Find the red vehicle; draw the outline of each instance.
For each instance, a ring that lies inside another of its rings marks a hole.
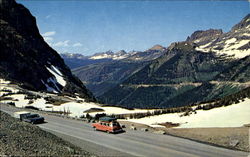
[[[123,132],[122,128],[118,122],[115,120],[117,120],[116,118],[106,117],[101,117],[99,120],[99,122],[95,123],[92,124],[92,127],[96,130],[104,131],[108,133],[114,133]]]

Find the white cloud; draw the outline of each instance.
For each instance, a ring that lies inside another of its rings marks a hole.
[[[81,47],[82,45],[82,44],[78,42],[78,43],[73,44],[73,47]]]
[[[53,15],[48,15],[44,18],[48,19]]]
[[[60,41],[54,44],[53,45],[53,46],[60,47],[68,47],[69,46],[69,42],[71,41],[67,40],[65,41]]]
[[[47,37],[55,35],[57,33],[54,31],[49,31],[51,32],[46,32],[43,34],[42,35],[43,37]]]

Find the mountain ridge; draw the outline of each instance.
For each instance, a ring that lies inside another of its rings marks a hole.
[[[247,46],[237,52],[241,53],[241,51],[247,52],[246,56],[242,56],[238,58],[224,52],[223,50],[228,48],[229,42],[232,38],[237,38],[235,43],[231,42],[234,46],[242,41],[249,42],[248,37],[244,37],[246,32],[248,32],[248,24],[240,27],[240,31],[223,33],[222,30],[211,29],[204,31],[197,31],[195,32],[183,42],[176,42],[171,44],[162,56],[152,61],[143,68],[129,77],[117,86],[97,98],[103,103],[125,107],[148,108],[161,107],[159,108],[174,107],[178,107],[215,99],[223,97],[241,90],[249,86],[247,83],[249,80],[249,59],[250,52]],[[215,52],[213,48],[208,49],[200,48],[203,46],[214,42],[217,47],[217,43],[221,42],[220,46],[224,48]],[[248,15],[239,23],[244,23],[249,16]],[[224,53],[219,53],[218,51],[222,51]],[[236,24],[233,28],[238,25]]]

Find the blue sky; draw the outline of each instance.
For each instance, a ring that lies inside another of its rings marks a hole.
[[[248,1],[173,1],[161,0],[157,1],[131,0],[107,1],[69,0],[19,0],[17,1],[27,7],[36,18],[40,32],[51,46],[59,52],[80,53],[84,55],[89,55],[100,52],[111,50],[115,52],[121,50],[131,51],[134,50],[142,51],[147,49],[156,44],[159,44],[167,47],[172,42],[185,40],[187,36],[197,30],[205,30],[211,28],[221,29],[225,32],[229,31],[233,25],[237,23],[250,12],[250,5]]]

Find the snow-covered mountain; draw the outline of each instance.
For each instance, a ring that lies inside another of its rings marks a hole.
[[[119,50],[121,51],[115,52],[109,51],[97,53],[94,54],[89,56],[85,56],[81,54],[75,53],[61,53],[60,55],[64,58],[68,59],[72,59],[87,60],[85,59],[94,60],[98,60],[105,59],[118,60],[126,58],[132,55],[132,53],[127,53],[127,52],[123,50]]]
[[[75,53],[60,53],[60,54],[62,58],[66,58],[79,59],[86,59],[90,57],[86,56],[85,56],[81,54]]]
[[[222,32],[222,30],[214,30],[212,29],[204,31],[197,31],[193,33],[190,37],[188,37],[186,41],[195,43],[197,46],[196,50],[207,52],[213,51],[220,55],[224,54],[233,58],[243,58],[246,56],[250,55],[250,14],[249,14],[244,18],[239,23],[232,27],[232,28],[229,32],[225,33]]]
[[[85,56],[81,54],[73,53],[62,53],[60,54],[63,59],[64,59],[66,64],[72,69],[78,68],[82,66],[86,66],[92,64],[96,64],[115,61],[120,61],[124,60],[128,61],[133,62],[149,61],[157,58],[161,56],[166,49],[166,48],[160,45],[156,45],[151,48],[145,51],[133,51],[127,52],[123,50],[121,50],[117,52],[110,51],[98,53],[96,53],[90,56]]]
[[[84,66],[90,65],[91,64],[95,64],[108,62],[117,61],[124,59],[132,55],[134,53],[128,53],[123,50],[122,50],[115,53],[111,51],[103,52],[99,53],[95,53],[94,55],[89,56],[85,56],[81,54],[73,53],[62,53],[60,54],[61,56],[64,60],[67,65],[72,69],[78,68]]]

